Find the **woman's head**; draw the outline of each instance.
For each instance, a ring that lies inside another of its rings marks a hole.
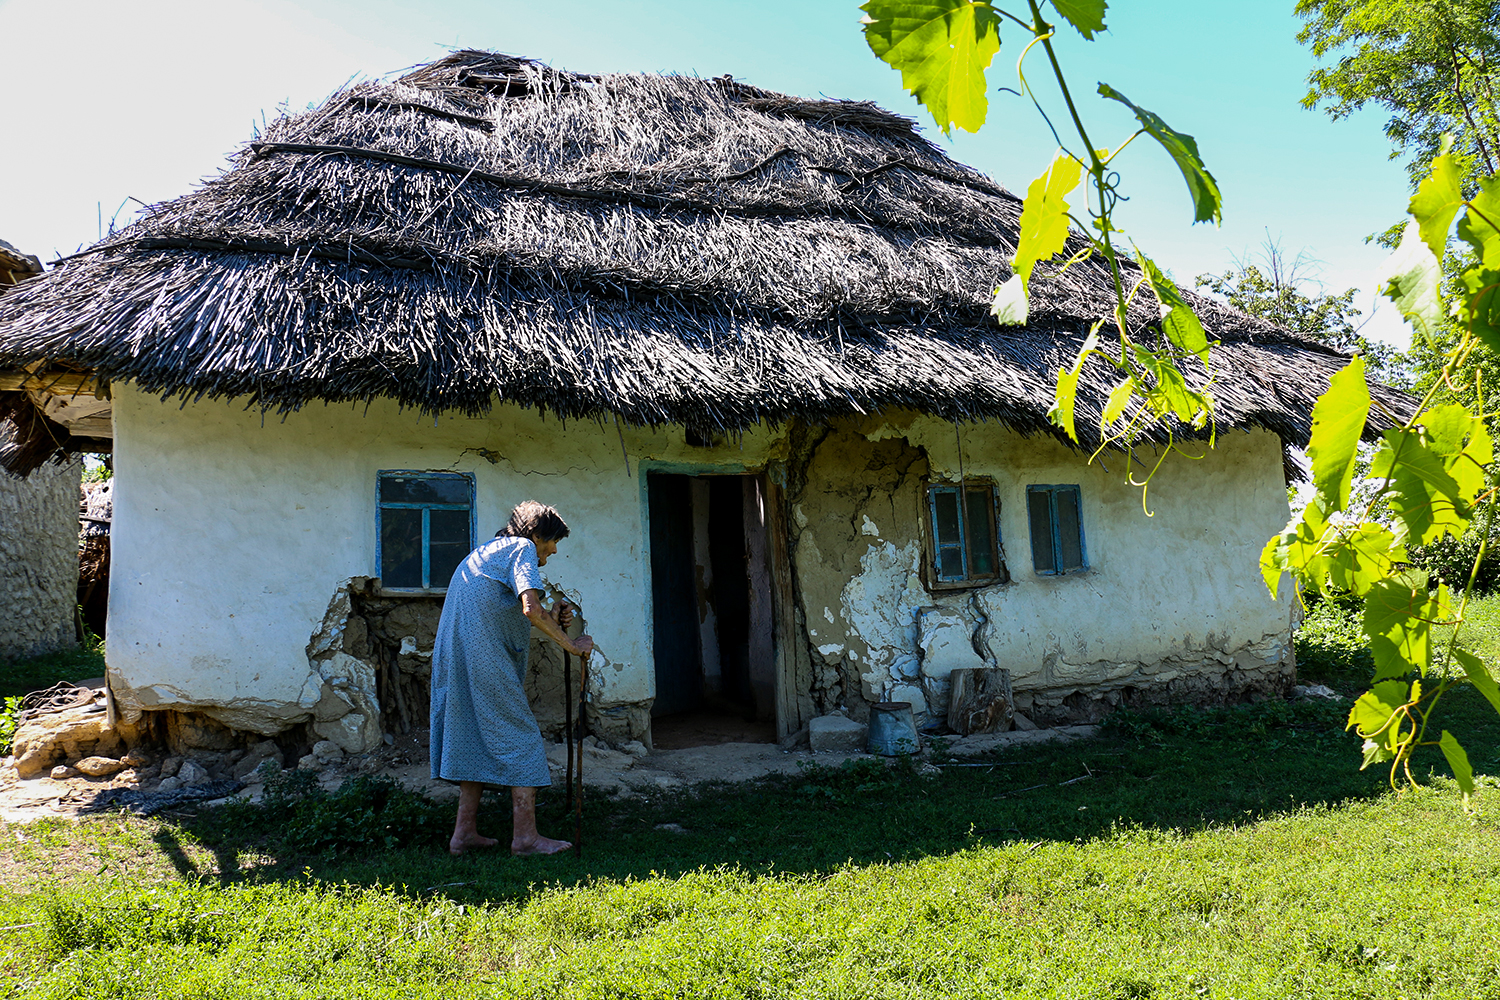
[[[533,500],[528,500],[516,506],[512,511],[507,525],[497,533],[497,537],[504,535],[531,539],[537,542],[557,542],[569,536],[570,529],[554,508]]]

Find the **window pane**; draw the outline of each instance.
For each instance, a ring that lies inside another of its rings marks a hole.
[[[380,574],[382,586],[397,588],[422,588],[422,511],[417,509],[382,509],[380,513],[381,535],[381,563]]]
[[[1062,569],[1069,570],[1082,568],[1084,564],[1083,560],[1078,491],[1076,487],[1056,490],[1055,499]]]
[[[468,510],[432,510],[429,514],[429,562],[430,578],[429,585],[434,588],[443,588],[448,586],[453,573],[470,552],[470,516]]]
[[[969,572],[971,576],[988,576],[996,574],[996,547],[994,543],[992,524],[993,501],[991,492],[988,488],[967,490],[966,524],[965,524],[969,558]]]
[[[407,476],[381,475],[379,482],[380,502],[385,503],[459,504],[470,504],[470,486],[467,477],[458,475],[414,475]]]
[[[958,546],[954,545],[937,550],[939,563],[938,570],[939,579],[945,581],[963,580],[964,574],[961,551]]]
[[[957,491],[950,489],[932,489],[931,494],[933,509],[937,548],[961,543]]]
[[[1049,492],[1045,490],[1028,489],[1027,499],[1030,536],[1035,570],[1040,573],[1048,573],[1057,572],[1052,547],[1052,529]]]

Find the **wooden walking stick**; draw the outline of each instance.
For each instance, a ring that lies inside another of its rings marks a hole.
[[[571,802],[573,798],[574,748],[574,735],[572,717],[571,671],[571,654],[564,650],[564,682],[565,724],[564,728],[566,747],[566,802]]]
[[[575,806],[575,838],[574,842],[575,856],[581,859],[582,826],[584,790],[583,779],[583,739],[586,735],[586,715],[585,710],[587,697],[589,656],[587,650],[580,658],[580,681],[578,711],[578,728],[579,746],[577,758],[577,774]]]

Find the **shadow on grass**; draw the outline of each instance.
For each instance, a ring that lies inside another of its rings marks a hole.
[[[539,888],[680,873],[723,864],[766,873],[818,874],[847,866],[909,861],[1015,840],[1074,841],[1106,836],[1118,826],[1184,831],[1254,822],[1298,809],[1377,795],[1389,788],[1384,770],[1359,771],[1359,741],[1342,730],[1349,703],[1273,702],[1230,709],[1119,716],[1097,741],[1013,749],[991,760],[950,762],[937,777],[919,774],[918,764],[865,761],[845,768],[811,767],[802,774],[739,784],[707,784],[688,791],[617,802],[596,794],[585,808],[583,856],[517,859],[498,851],[451,858],[445,850],[451,805],[427,806],[424,820],[405,819],[409,846],[382,846],[379,817],[325,817],[319,821],[334,831],[326,849],[310,852],[286,846],[292,835],[258,820],[254,806],[212,809],[160,831],[156,841],[184,878],[238,883],[313,877],[332,883],[383,886],[414,895],[442,894],[461,902],[517,901]],[[1500,720],[1473,691],[1456,694],[1443,724],[1469,745],[1477,769],[1495,770]],[[564,812],[561,789],[554,789],[539,802],[540,825],[549,835],[571,837],[573,818]],[[490,835],[508,836],[508,803],[487,794],[480,824]],[[185,836],[214,851],[218,871],[203,872],[181,847]],[[1436,752],[1418,758],[1420,774],[1447,772]]]

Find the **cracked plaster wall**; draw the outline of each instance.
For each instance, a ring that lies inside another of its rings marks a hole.
[[[922,584],[922,476],[958,480],[959,448],[953,424],[912,415],[840,425],[811,450],[804,485],[792,499],[799,598],[814,659],[815,698],[821,711],[843,706],[859,719],[876,699],[912,701],[919,714],[946,715],[951,669],[992,666],[1010,669],[1019,707],[1048,722],[1094,717],[1114,704],[1159,701],[1212,701],[1283,690],[1295,677],[1288,607],[1271,600],[1258,574],[1258,552],[1288,517],[1278,438],[1266,432],[1229,432],[1201,462],[1171,456],[1152,485],[1149,502],[1155,516],[1144,516],[1140,491],[1124,482],[1124,458],[1113,454],[1091,467],[1051,439],[1029,438],[992,426],[963,428],[963,474],[993,479],[999,492],[1001,541],[1012,582],[973,590],[930,593]],[[1079,483],[1089,571],[1061,577],[1039,577],[1032,568],[1024,488],[1034,483]]]
[[[384,400],[352,406],[312,404],[283,418],[223,402],[167,403],[123,385],[115,387],[116,471],[108,666],[111,686],[127,719],[145,710],[201,711],[237,729],[273,734],[315,719],[330,670],[363,687],[363,674],[328,650],[309,659],[309,639],[322,632],[332,595],[352,577],[376,575],[375,480],[380,469],[434,469],[468,472],[476,477],[477,539],[492,537],[517,502],[532,498],[558,507],[572,531],[543,572],[550,588],[584,606],[598,647],[591,671],[590,718],[598,733],[615,738],[644,738],[654,691],[649,574],[646,555],[642,471],[746,471],[785,456],[782,437],[758,430],[714,448],[688,447],[679,428],[653,432],[587,422],[562,423],[516,407],[499,405],[488,417],[423,417]],[[555,688],[552,666],[542,664],[532,686],[544,715]]]

